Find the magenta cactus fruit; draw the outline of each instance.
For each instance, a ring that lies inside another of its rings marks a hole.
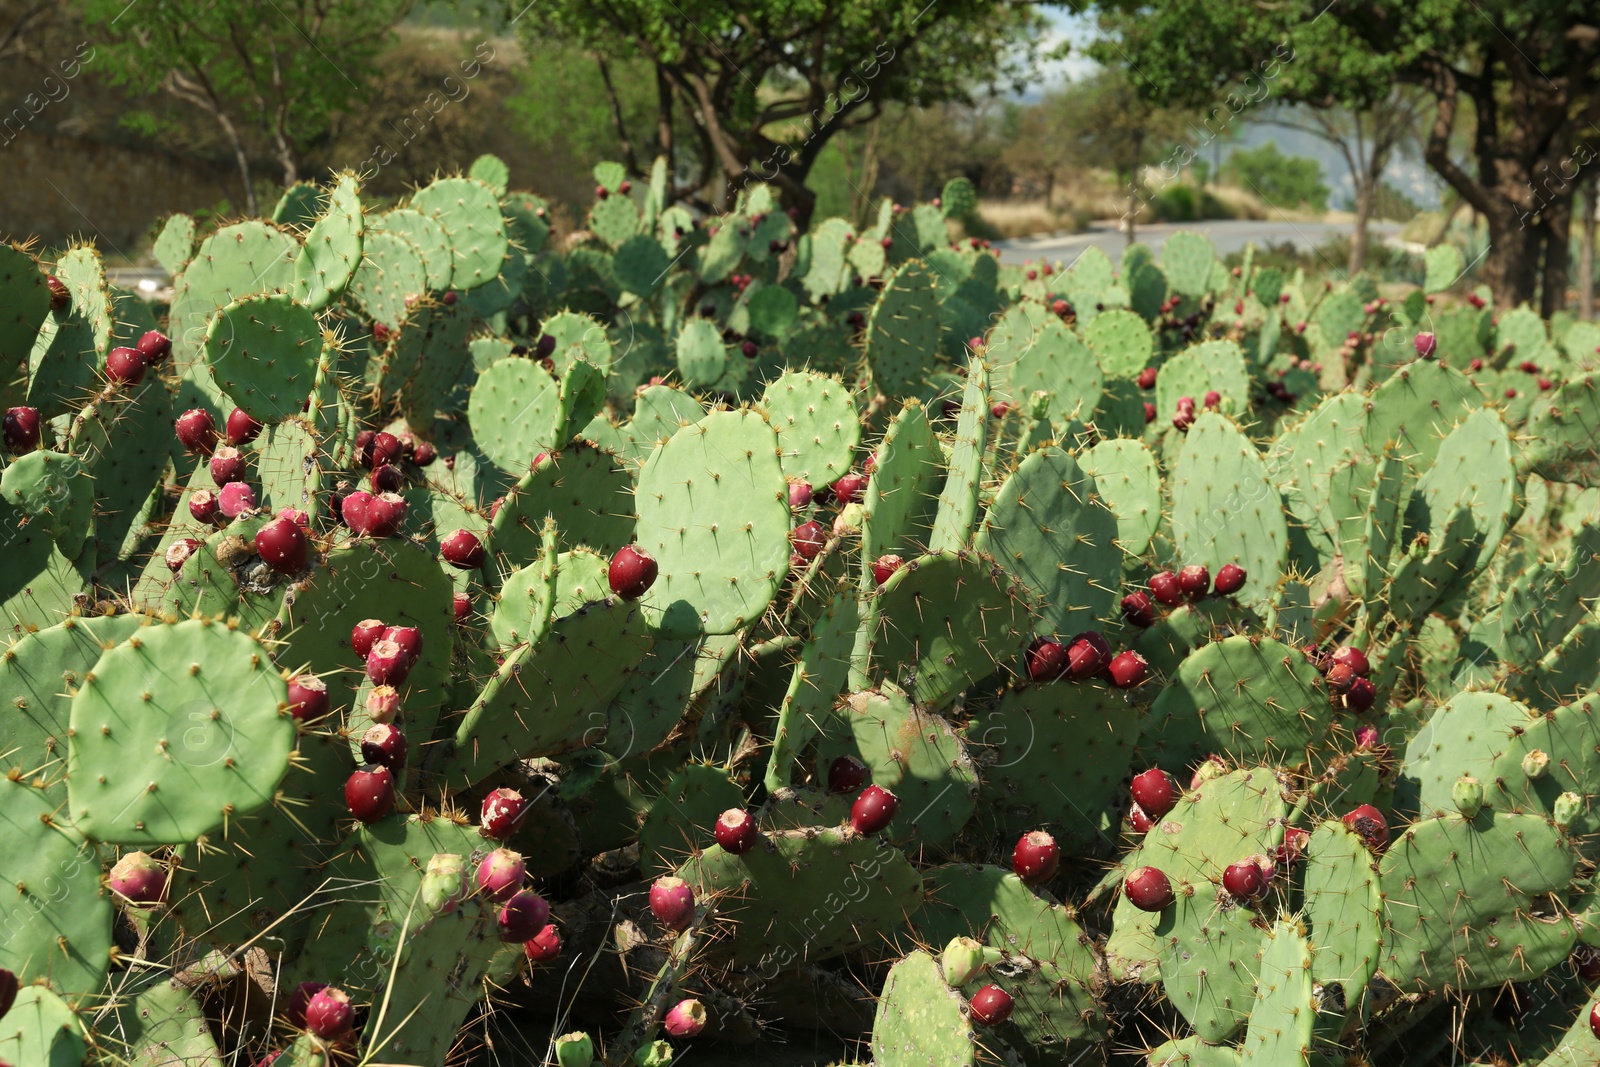
[[[1358,677],[1351,681],[1344,697],[1346,703],[1350,708],[1358,713],[1369,711],[1376,701],[1377,695],[1375,684],[1367,678]]]
[[[225,425],[225,431],[230,444],[236,447],[253,441],[263,429],[262,424],[241,409],[236,407],[228,415]]]
[[[234,481],[223,485],[216,497],[217,507],[222,516],[231,520],[256,509],[257,503],[253,490],[247,483]]]
[[[1299,827],[1286,827],[1283,842],[1275,849],[1275,858],[1279,866],[1287,867],[1300,860],[1310,836],[1309,831]]]
[[[408,755],[408,741],[403,731],[392,723],[375,723],[363,733],[360,743],[362,758],[369,764],[385,766],[397,775],[403,771]]]
[[[1044,831],[1034,830],[1021,836],[1014,847],[1012,855],[1012,869],[1025,884],[1036,885],[1049,881],[1058,869],[1061,851],[1053,836]]]
[[[1421,359],[1429,359],[1434,355],[1436,348],[1436,336],[1431,332],[1419,332],[1415,336],[1413,341],[1416,353]]]
[[[860,793],[852,806],[850,817],[850,823],[853,830],[861,834],[877,833],[887,827],[892,821],[898,809],[899,801],[892,792],[877,785],[869,785]]]
[[[1329,666],[1324,675],[1324,679],[1330,691],[1336,693],[1347,693],[1358,679],[1355,673],[1347,664],[1335,663]]]
[[[838,506],[843,507],[856,501],[865,489],[868,481],[865,476],[851,471],[838,479],[832,484],[833,497]]]
[[[1176,806],[1178,795],[1177,782],[1161,768],[1150,768],[1133,778],[1130,789],[1131,796],[1135,803],[1153,818],[1158,819],[1164,816]]]
[[[137,343],[136,347],[152,365],[162,362],[170,355],[172,347],[171,339],[159,330],[152,329],[144,333]]]
[[[682,879],[671,876],[662,876],[654,882],[649,892],[649,906],[656,919],[669,930],[680,931],[687,928],[693,920],[695,912],[695,895],[692,887]]]
[[[1171,905],[1176,900],[1167,876],[1157,868],[1145,866],[1132,871],[1124,881],[1124,892],[1132,904],[1140,910],[1148,912],[1158,912]]]
[[[901,556],[894,554],[885,554],[873,562],[872,571],[875,582],[879,587],[885,584],[893,574],[903,567],[905,562]]]
[[[553,924],[547,924],[524,944],[524,952],[528,960],[533,963],[543,963],[552,961],[559,958],[562,944],[558,928]]]
[[[350,1034],[354,1021],[354,1012],[348,995],[338,988],[329,986],[321,989],[311,996],[304,1010],[305,1026],[312,1035],[325,1042],[336,1041]]]
[[[330,700],[327,686],[319,677],[309,674],[300,674],[288,680],[288,706],[292,716],[298,722],[315,723],[330,712]]]
[[[1389,845],[1389,830],[1387,821],[1381,811],[1369,804],[1363,804],[1342,816],[1343,823],[1359,836],[1370,850],[1376,854],[1382,854]]]
[[[1152,576],[1149,581],[1150,594],[1159,602],[1168,607],[1175,606],[1183,600],[1183,592],[1177,575],[1169,571],[1162,571]]]
[[[441,555],[448,564],[459,569],[468,570],[480,568],[486,559],[486,552],[482,543],[476,535],[465,529],[458,529],[443,540],[440,545]]]
[[[350,637],[351,646],[358,656],[364,659],[369,653],[371,648],[387,628],[386,624],[380,620],[374,619],[366,619],[355,624],[352,629]]]
[[[366,658],[366,674],[375,685],[402,686],[411,668],[411,658],[397,641],[387,638],[380,638],[371,648]]]
[[[175,436],[187,452],[201,454],[211,452],[216,445],[217,433],[214,421],[209,411],[205,409],[191,409],[182,413],[174,422]]]
[[[429,467],[437,458],[437,450],[430,442],[422,441],[415,444],[412,455],[412,462],[420,468]]]
[[[54,275],[45,277],[49,293],[51,310],[58,311],[66,309],[71,303],[71,296],[66,284]]]
[[[203,546],[203,542],[193,538],[181,538],[170,545],[164,554],[164,558],[166,565],[171,572],[177,573],[192,554]]]
[[[1111,682],[1115,687],[1125,689],[1134,688],[1145,680],[1148,674],[1148,664],[1138,652],[1128,649],[1113,658],[1108,667]]]
[[[286,1012],[291,1025],[302,1029],[306,1023],[306,1010],[314,996],[328,987],[326,983],[308,981],[300,983],[290,995]]]
[[[115,347],[107,354],[105,371],[108,381],[119,384],[136,385],[142,382],[149,365],[148,357],[135,348],[125,347]]]
[[[346,527],[356,534],[364,534],[368,532],[368,513],[374,496],[364,490],[357,489],[351,491],[342,498],[339,505],[341,519]]]
[[[833,793],[846,793],[855,792],[867,783],[870,772],[866,765],[854,757],[847,755],[841,755],[833,760],[829,766],[827,778],[828,792]]]
[[[17,995],[20,990],[20,983],[15,973],[6,968],[0,968],[0,1019],[6,1015],[14,1004]]]
[[[1038,684],[1053,681],[1063,676],[1069,668],[1070,663],[1067,649],[1059,643],[1044,637],[1037,637],[1029,646],[1026,657],[1027,669],[1030,679]]]
[[[168,873],[165,865],[141,850],[124,854],[111,869],[108,881],[109,888],[119,897],[131,904],[138,906],[162,903],[165,899],[168,882]]]
[[[468,593],[458,591],[452,595],[452,613],[454,620],[458,623],[463,623],[470,617],[472,610],[472,602],[471,597]]]
[[[1238,592],[1243,586],[1247,577],[1247,571],[1233,563],[1227,563],[1220,568],[1215,581],[1215,591],[1222,595],[1231,595]]]
[[[215,523],[221,516],[217,495],[214,491],[200,489],[190,494],[188,509],[192,518],[199,522],[207,524]]]
[[[1147,834],[1153,828],[1156,820],[1135,802],[1130,807],[1128,818],[1130,827],[1139,835]]]
[[[1223,887],[1230,895],[1239,900],[1247,902],[1256,900],[1265,893],[1267,883],[1260,866],[1255,860],[1251,859],[1229,865],[1225,870],[1223,876]]]
[[[1122,598],[1120,606],[1123,618],[1131,625],[1143,628],[1153,626],[1157,620],[1154,605],[1149,595],[1142,591],[1137,591]]]
[[[662,1023],[663,1030],[672,1038],[692,1038],[703,1031],[708,1021],[706,1009],[700,1001],[695,999],[683,999],[676,1004],[666,1013]]]
[[[401,646],[410,664],[414,665],[420,656],[423,644],[421,630],[413,626],[387,626],[381,635],[380,639],[392,640]]]
[[[408,505],[404,498],[393,492],[383,492],[371,498],[366,508],[365,523],[366,528],[357,532],[365,533],[376,538],[385,538],[392,537],[399,533],[405,521]]]
[[[997,1026],[1009,1019],[1014,1009],[1014,999],[1004,990],[993,984],[988,984],[974,993],[970,1001],[970,1013],[974,1022],[986,1027]]]
[[[637,600],[649,590],[657,578],[659,569],[656,560],[642,549],[630,544],[619,549],[610,562],[608,569],[608,583],[612,593],[628,601]]]
[[[354,771],[347,780],[344,792],[347,807],[353,817],[365,825],[381,820],[393,811],[396,797],[392,772],[385,766],[374,764],[365,764]]]
[[[497,788],[484,797],[480,812],[480,832],[483,836],[497,840],[504,840],[510,837],[529,810],[529,803],[518,791],[508,788]]]
[[[379,466],[399,463],[404,451],[402,441],[394,435],[381,431],[374,434],[370,449],[370,465],[375,468]]]
[[[213,481],[220,486],[230,482],[242,481],[246,472],[246,462],[243,453],[238,449],[231,446],[223,446],[212,452],[209,461],[209,469]]]
[[[489,899],[502,903],[508,901],[521,887],[526,875],[526,864],[521,854],[504,848],[497,848],[487,854],[479,864],[476,875],[478,888]]]
[[[805,561],[814,560],[826,543],[827,535],[825,528],[818,521],[812,520],[795,527],[790,534],[790,540],[794,553]]]
[[[1362,649],[1354,646],[1344,645],[1335,649],[1327,659],[1330,664],[1347,666],[1356,677],[1366,678],[1370,672],[1370,662]]]
[[[1593,1037],[1600,1040],[1600,1001],[1597,1001],[1591,1008],[1588,1015],[1589,1028]]]
[[[1149,390],[1155,388],[1158,378],[1158,368],[1151,366],[1143,369],[1137,377],[1136,383],[1141,390]]]
[[[1098,631],[1087,631],[1074,637],[1067,647],[1068,668],[1067,673],[1074,680],[1084,680],[1098,675],[1107,669],[1112,659],[1111,646]]]
[[[734,808],[724,811],[719,817],[714,828],[714,835],[717,842],[726,852],[736,855],[742,855],[750,851],[757,841],[758,829],[756,820],[751,813],[743,809]]]
[[[1178,574],[1178,584],[1182,593],[1190,599],[1198,599],[1206,595],[1210,590],[1211,580],[1208,568],[1201,565],[1190,565],[1182,568]]]
[[[801,510],[810,505],[814,496],[813,488],[810,483],[796,479],[789,482],[789,503],[792,510]]]
[[[303,529],[291,520],[280,518],[269,523],[258,531],[254,540],[257,554],[274,570],[282,574],[298,574],[307,567],[309,542]]]
[[[1600,948],[1580,942],[1574,945],[1569,958],[1574,970],[1580,978],[1586,981],[1600,980]]]
[[[365,704],[368,715],[375,723],[384,724],[394,722],[401,708],[400,694],[394,687],[386,685],[376,685],[369,692]]]
[[[3,437],[6,449],[14,454],[35,450],[41,441],[41,423],[40,414],[37,408],[26,406],[15,406],[6,410],[3,419]]]
[[[373,491],[380,494],[389,493],[397,493],[405,486],[406,478],[404,471],[397,464],[380,464],[373,468],[369,477],[369,483]]]

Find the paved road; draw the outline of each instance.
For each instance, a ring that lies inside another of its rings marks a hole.
[[[1247,243],[1254,242],[1259,247],[1291,241],[1302,250],[1310,250],[1332,237],[1348,234],[1350,228],[1343,224],[1262,220],[1215,220],[1177,224],[1163,223],[1140,227],[1135,238],[1158,253],[1167,236],[1179,230],[1195,231],[1210,237],[1221,256],[1242,250]],[[1087,233],[1013,239],[997,243],[1002,250],[1001,261],[1017,264],[1029,259],[1061,260],[1068,266],[1090,245],[1099,247],[1117,263],[1128,243],[1126,235],[1118,230],[1115,222],[1096,222]],[[1397,235],[1399,227],[1391,223],[1376,223],[1371,226],[1372,238],[1381,239]]]

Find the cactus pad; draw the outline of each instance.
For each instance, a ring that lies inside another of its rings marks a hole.
[[[534,361],[513,356],[495,362],[480,376],[469,401],[468,416],[477,443],[490,460],[503,470],[515,474],[529,470],[538,453],[559,447],[566,425],[558,381]]]
[[[242,409],[263,424],[274,423],[299,413],[313,386],[322,345],[321,334],[313,312],[286,295],[246,297],[223,308],[209,326],[206,338],[206,357],[214,382]]]
[[[452,254],[451,288],[469,290],[489,282],[499,275],[509,245],[497,195],[489,186],[469,178],[445,178],[436,180],[416,193],[411,202],[412,207],[435,218],[449,237]]]
[[[1349,1001],[1359,997],[1379,965],[1383,946],[1384,914],[1375,863],[1365,842],[1341,823],[1329,821],[1317,827],[1305,844],[1305,869],[1302,880],[1303,912],[1313,950],[1309,976],[1322,986],[1340,985]]]
[[[1161,483],[1154,455],[1141,442],[1132,439],[1116,438],[1103,441],[1078,455],[1079,466],[1090,477],[1100,498],[1116,518],[1118,547],[1127,556],[1142,556],[1160,523],[1162,514]]]
[[[919,949],[893,966],[888,975],[878,1002],[872,1032],[873,1062],[881,1067],[919,1067],[923,1064],[937,1064],[941,1067],[969,1067],[977,1062],[977,1037],[966,1012],[961,994],[946,984],[934,957]]]
[[[1302,1067],[1308,1063],[1317,1013],[1313,990],[1313,955],[1305,937],[1295,923],[1281,920],[1273,925],[1261,954],[1254,1001],[1244,1039],[1242,1067]]]
[[[937,281],[931,269],[921,261],[913,261],[898,269],[886,282],[868,320],[866,350],[874,381],[880,391],[890,396],[898,396],[916,392],[939,347],[940,331],[936,297]],[[871,246],[858,243],[857,248]]]
[[[818,486],[831,484],[850,470],[860,435],[860,425],[848,390],[838,379],[807,371],[789,371],[768,384],[760,402],[778,436],[782,469],[786,478],[796,478]]]

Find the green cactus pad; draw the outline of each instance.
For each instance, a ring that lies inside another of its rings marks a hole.
[[[391,360],[408,362],[413,369],[395,399],[403,417],[413,426],[430,426],[438,413],[459,407],[459,400],[452,396],[470,373],[468,339],[473,314],[462,306],[424,305],[415,309],[391,348]]]
[[[1469,414],[1483,405],[1483,395],[1465,375],[1441,361],[1418,361],[1403,367],[1374,391],[1370,397],[1365,435],[1366,450],[1375,455],[1382,454],[1387,443],[1394,442],[1412,469],[1420,475],[1432,465],[1446,436]]]
[[[801,650],[778,711],[765,780],[769,793],[788,785],[793,763],[814,737],[829,723],[834,702],[849,680],[849,668],[862,610],[852,590],[842,589],[829,602]]]
[[[1317,1012],[1313,991],[1313,956],[1311,947],[1296,923],[1280,920],[1273,925],[1261,954],[1254,1001],[1244,1039],[1241,1063],[1245,1067],[1303,1067],[1308,1064]]]
[[[632,479],[615,455],[577,440],[558,452],[546,453],[507,495],[494,519],[493,542],[495,552],[514,567],[532,561],[541,551],[543,523],[547,517],[555,519],[563,548],[585,545],[609,556],[631,539],[634,525]]]
[[[591,208],[588,217],[588,230],[615,250],[629,239],[639,233],[641,220],[638,208],[631,198],[625,195],[612,195],[595,203]]]
[[[175,278],[182,273],[194,253],[196,232],[194,219],[187,214],[176,213],[167,218],[153,244],[152,253],[160,265]]]
[[[962,995],[946,984],[934,957],[919,949],[891,967],[878,1000],[872,1031],[872,1061],[879,1067],[919,1067],[936,1064],[940,1067],[968,1067],[977,1063],[978,1038],[966,1012]]]
[[[265,648],[246,634],[207,620],[192,620],[143,630],[104,654],[73,696],[68,757],[69,806],[75,823],[91,839],[122,844],[178,844],[212,831],[230,817],[254,811],[269,802],[286,769],[295,734],[284,682],[276,673]]]
[[[1100,403],[1104,387],[1104,375],[1094,353],[1057,318],[1051,317],[1044,322],[1016,358],[1006,377],[1011,398],[1021,403],[1035,391],[1045,391],[1052,396],[1051,411],[1066,417],[1088,417]]]
[[[314,384],[323,341],[313,311],[284,294],[248,297],[224,307],[211,323],[206,336],[206,358],[214,381],[238,406],[263,424],[275,423],[299,413]]]
[[[786,478],[796,478],[818,486],[831,484],[850,470],[860,436],[860,424],[848,389],[835,378],[807,371],[790,371],[769,383],[760,402],[778,436],[781,464]]]
[[[560,437],[566,427],[558,382],[535,361],[513,356],[494,363],[480,377],[471,394],[467,414],[476,442],[488,458],[504,471],[515,474],[528,470],[539,452],[552,450],[561,444]]]
[[[885,283],[867,323],[866,354],[877,389],[889,396],[901,396],[917,391],[939,348],[940,330],[937,308],[937,279],[931,269],[922,261],[912,261],[899,268]],[[858,243],[855,248],[871,246]]]
[[[0,897],[0,920],[8,934],[0,943],[0,966],[15,972],[22,983],[47,982],[50,988],[75,1005],[102,992],[112,949],[113,904],[101,881],[101,864],[94,848],[61,814],[59,804],[46,792],[17,781],[0,782],[0,823],[9,846],[0,858],[0,876],[6,889]],[[22,1006],[21,1000],[4,1021],[10,1022]]]
[[[709,320],[697,318],[685,324],[677,339],[676,346],[677,369],[686,388],[702,390],[712,387],[723,377],[728,365],[728,353],[717,325]]]
[[[985,365],[975,357],[969,361],[954,438],[946,447],[946,476],[929,542],[930,551],[956,551],[966,548],[971,540],[978,502],[987,427],[990,417],[987,385],[988,371]]]
[[[397,208],[368,219],[369,230],[365,236],[367,259],[384,257],[374,257],[371,244],[377,232],[384,232],[405,239],[424,264],[423,284],[419,289],[415,284],[415,267],[404,261],[403,253],[389,252],[390,256],[401,255],[401,271],[408,280],[402,282],[399,278],[383,288],[387,292],[399,293],[402,298],[406,293],[441,292],[449,289],[453,270],[453,263],[449,236],[439,221],[431,215],[409,208]],[[402,315],[392,320],[378,319],[387,323],[400,322]],[[367,275],[369,292],[372,285],[372,275]]]
[[[87,1059],[89,1047],[84,1023],[69,1004],[43,986],[31,985],[19,990],[12,1008],[0,1021],[0,1055],[7,1063],[44,1067],[80,1067]]]
[[[1412,824],[1389,848],[1381,862],[1381,885],[1390,932],[1386,939],[1382,973],[1403,990],[1411,992],[1492,987],[1506,981],[1527,980],[1551,968],[1568,955],[1576,939],[1573,923],[1547,895],[1565,890],[1572,878],[1576,858],[1560,829],[1538,815],[1507,814],[1486,809],[1471,822],[1451,813]]]
[[[93,487],[84,474],[84,465],[77,456],[42,450],[35,450],[15,459],[0,475],[0,501],[23,515],[54,538],[62,553],[69,558],[77,557],[90,533],[94,514]]]
[[[1117,516],[1101,499],[1094,480],[1081,471],[1077,462],[1058,447],[1046,446],[1031,453],[1003,483],[985,515],[973,546],[978,552],[991,556],[1018,582],[1038,596],[1037,624],[1041,632],[1072,635],[1112,615],[1118,598],[1122,552],[1117,543],[1119,528]]]
[[[364,236],[364,256],[349,284],[350,293],[367,317],[374,322],[393,328],[401,326],[409,316],[411,305],[429,289],[428,264],[420,250],[404,232],[386,229],[371,231]]]
[[[1427,250],[1425,258],[1425,279],[1423,285],[1424,292],[1431,294],[1446,291],[1461,277],[1464,268],[1462,253],[1456,246],[1449,244],[1442,244]]]
[[[1142,556],[1161,521],[1162,507],[1160,478],[1155,458],[1146,446],[1133,438],[1107,439],[1079,454],[1078,461],[1081,468],[1092,479],[1098,495],[1116,518],[1118,534],[1117,545],[1128,556]]]
[[[125,1044],[129,1063],[181,1064],[185,1067],[220,1067],[222,1060],[201,1003],[187,986],[171,980],[160,980],[117,1006],[111,1026],[118,1043]]]
[[[31,255],[12,245],[0,241],[0,308],[0,361],[0,395],[13,398],[12,383],[27,378],[29,370],[28,361],[42,326],[50,314],[50,295],[45,276]],[[8,399],[7,404],[13,404],[16,400]]]
[[[1468,554],[1462,565],[1470,569],[1492,554],[1510,523],[1519,485],[1512,463],[1510,438],[1502,421],[1493,413],[1480,410],[1468,414],[1440,446],[1433,466],[1418,480],[1407,519],[1408,525],[1429,530],[1431,541],[1443,539],[1458,512],[1469,512],[1480,552]]]
[[[1212,268],[1216,263],[1216,252],[1211,240],[1203,235],[1188,231],[1179,231],[1170,235],[1163,244],[1161,265],[1174,291],[1189,297],[1202,297],[1209,291]]]
[[[1099,682],[1057,683],[1009,690],[992,710],[969,725],[965,737],[979,763],[984,818],[992,819],[1002,837],[1012,837],[1040,827],[1048,828],[1065,852],[1072,853],[1114,840],[1116,829],[1114,807],[1139,737],[1140,718],[1124,693]]]
[[[1245,906],[1223,907],[1220,888],[1209,881],[1198,881],[1186,889],[1175,885],[1176,902],[1161,912],[1152,932],[1163,947],[1160,962],[1161,981],[1168,1000],[1205,1041],[1224,1042],[1244,1026],[1251,1012],[1264,935],[1255,927],[1256,915]]]
[[[1110,309],[1098,315],[1084,328],[1083,338],[1108,378],[1135,378],[1150,361],[1155,340],[1147,324],[1137,313],[1122,309]]]
[[[1548,405],[1536,408],[1527,425],[1528,444],[1524,462],[1529,469],[1549,479],[1587,486],[1600,485],[1600,449],[1596,443],[1596,433],[1600,423],[1600,372],[1583,375],[1564,383],[1551,395]]]
[[[85,471],[92,483],[94,517],[93,532],[97,560],[110,561],[125,555],[124,548],[150,514],[152,501],[169,469],[171,447],[168,437],[174,416],[171,393],[160,381],[151,381],[124,397],[125,403],[112,398],[86,407],[74,420],[72,450],[85,460]]]
[[[45,420],[76,409],[100,383],[112,331],[111,306],[100,255],[91,247],[75,247],[64,254],[56,263],[54,274],[70,291],[70,306],[46,316],[29,355],[28,405],[38,408]]]
[[[659,564],[659,577],[640,602],[649,623],[665,638],[686,638],[700,633],[729,634],[759,617],[776,592],[788,566],[790,510],[776,436],[766,419],[752,410],[716,412],[679,431],[650,455],[639,475],[635,496],[638,513],[636,540]]]
[[[506,194],[510,177],[509,168],[501,158],[493,154],[486,153],[476,158],[468,172],[468,177],[481,182],[491,188],[499,197]]]
[[[291,291],[294,285],[294,261],[299,246],[291,235],[265,222],[249,221],[222,228],[202,242],[181,276],[175,280],[168,331],[174,346],[172,357],[174,371],[182,375],[201,358],[210,324],[216,312],[244,296]]]
[[[618,281],[626,291],[642,296],[649,296],[668,274],[672,264],[669,255],[656,238],[644,233],[637,233],[623,241],[614,254],[613,267]]]
[[[1490,802],[1499,809],[1554,815],[1557,797],[1568,791],[1590,799],[1589,806],[1570,829],[1583,835],[1597,830],[1591,802],[1600,789],[1600,698],[1591,693],[1580,700],[1522,722],[1503,739],[1496,735],[1494,748],[1500,749],[1483,778]],[[1542,775],[1530,776],[1523,763],[1526,757],[1537,750],[1549,757],[1548,769]]]
[[[1358,997],[1379,966],[1383,946],[1384,912],[1374,858],[1362,839],[1340,822],[1323,822],[1305,843],[1305,870],[1302,877],[1303,913],[1313,951],[1309,976],[1322,986],[1340,984],[1349,1000]]]
[[[1299,651],[1269,638],[1237,635],[1207,644],[1187,657],[1150,708],[1140,747],[1159,765],[1176,772],[1192,760],[1215,753],[1246,761],[1263,760],[1299,763],[1307,759],[1307,749],[1324,737],[1332,711],[1317,671]]]
[[[1172,529],[1179,559],[1185,563],[1203,563],[1215,573],[1223,564],[1232,562],[1246,569],[1250,579],[1237,598],[1249,607],[1268,608],[1287,558],[1288,532],[1279,495],[1268,479],[1262,458],[1248,439],[1234,424],[1215,412],[1205,412],[1191,427],[1172,476]]]
[[[1425,724],[1412,735],[1406,748],[1402,780],[1398,787],[1404,797],[1411,797],[1424,815],[1456,809],[1450,793],[1456,780],[1465,774],[1492,783],[1491,770],[1513,746],[1513,739],[1536,724],[1538,717],[1527,706],[1498,693],[1464,692],[1437,708]]]
[[[1169,418],[1176,411],[1178,398],[1187,396],[1200,406],[1209,390],[1218,392],[1225,402],[1230,402],[1234,411],[1245,411],[1250,403],[1250,381],[1243,353],[1234,341],[1218,340],[1195,345],[1177,354],[1160,366],[1156,389],[1157,418]]]
[[[881,589],[876,604],[877,624],[870,651],[877,668],[922,704],[939,709],[969,684],[989,674],[1027,642],[1030,620],[1027,607],[1000,568],[968,553],[936,553],[906,562]]]
[[[542,322],[540,326],[541,333],[556,340],[554,359],[558,375],[567,375],[573,362],[580,359],[591,364],[603,372],[610,370],[614,359],[613,346],[603,325],[587,315],[566,310]]]
[[[688,860],[677,873],[695,888],[697,900],[719,893],[718,915],[731,923],[730,935],[712,950],[771,971],[802,958],[818,962],[873,943],[900,928],[921,897],[920,877],[901,853],[882,839],[860,836],[847,829],[804,829],[768,831],[744,856],[732,856],[716,844]]]
[[[262,561],[253,549],[255,535],[270,521],[270,515],[260,513],[245,515],[205,537],[204,546],[191,554],[166,590],[159,611],[180,616],[209,616],[219,621],[228,618],[250,633],[261,633],[277,613],[288,581]]]
[[[536,559],[506,575],[489,624],[490,645],[504,653],[524,642],[538,644],[547,631],[555,609],[557,577],[561,554],[557,550],[556,527],[547,520],[541,533],[539,554]]]
[[[942,718],[912,704],[902,692],[892,690],[853,693],[826,723],[816,751],[817,780],[825,782],[832,761],[847,754],[870,768],[870,781],[892,792],[900,800],[900,811],[885,833],[895,843],[920,842],[936,848],[947,845],[972,816],[978,795],[978,776],[960,738]]]
[[[685,858],[712,843],[717,819],[725,810],[744,807],[744,793],[722,768],[693,764],[682,768],[674,775],[654,801],[639,834],[641,873],[649,879],[672,873]]]
[[[942,469],[942,456],[923,404],[910,399],[892,419],[876,453],[877,459],[863,499],[862,550],[864,573],[879,556],[925,541],[937,502],[933,490]]]
[[[1148,1067],[1241,1067],[1241,1051],[1233,1046],[1209,1044],[1196,1037],[1187,1037],[1166,1042],[1149,1053],[1146,1062]]]
[[[295,262],[295,297],[316,311],[324,308],[344,290],[361,261],[364,226],[357,178],[351,174],[340,175],[327,196],[327,201],[306,236]]]
[[[484,183],[468,178],[439,178],[416,193],[411,202],[412,207],[435,218],[449,235],[452,254],[451,289],[469,290],[489,282],[499,275],[508,245],[505,225],[495,191]]]

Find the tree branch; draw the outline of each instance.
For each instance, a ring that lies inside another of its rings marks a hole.
[[[611,108],[613,122],[620,142],[624,164],[628,172],[635,176],[641,176],[632,140],[628,134],[620,100],[610,75],[608,65],[603,57],[597,55],[596,60]]]

